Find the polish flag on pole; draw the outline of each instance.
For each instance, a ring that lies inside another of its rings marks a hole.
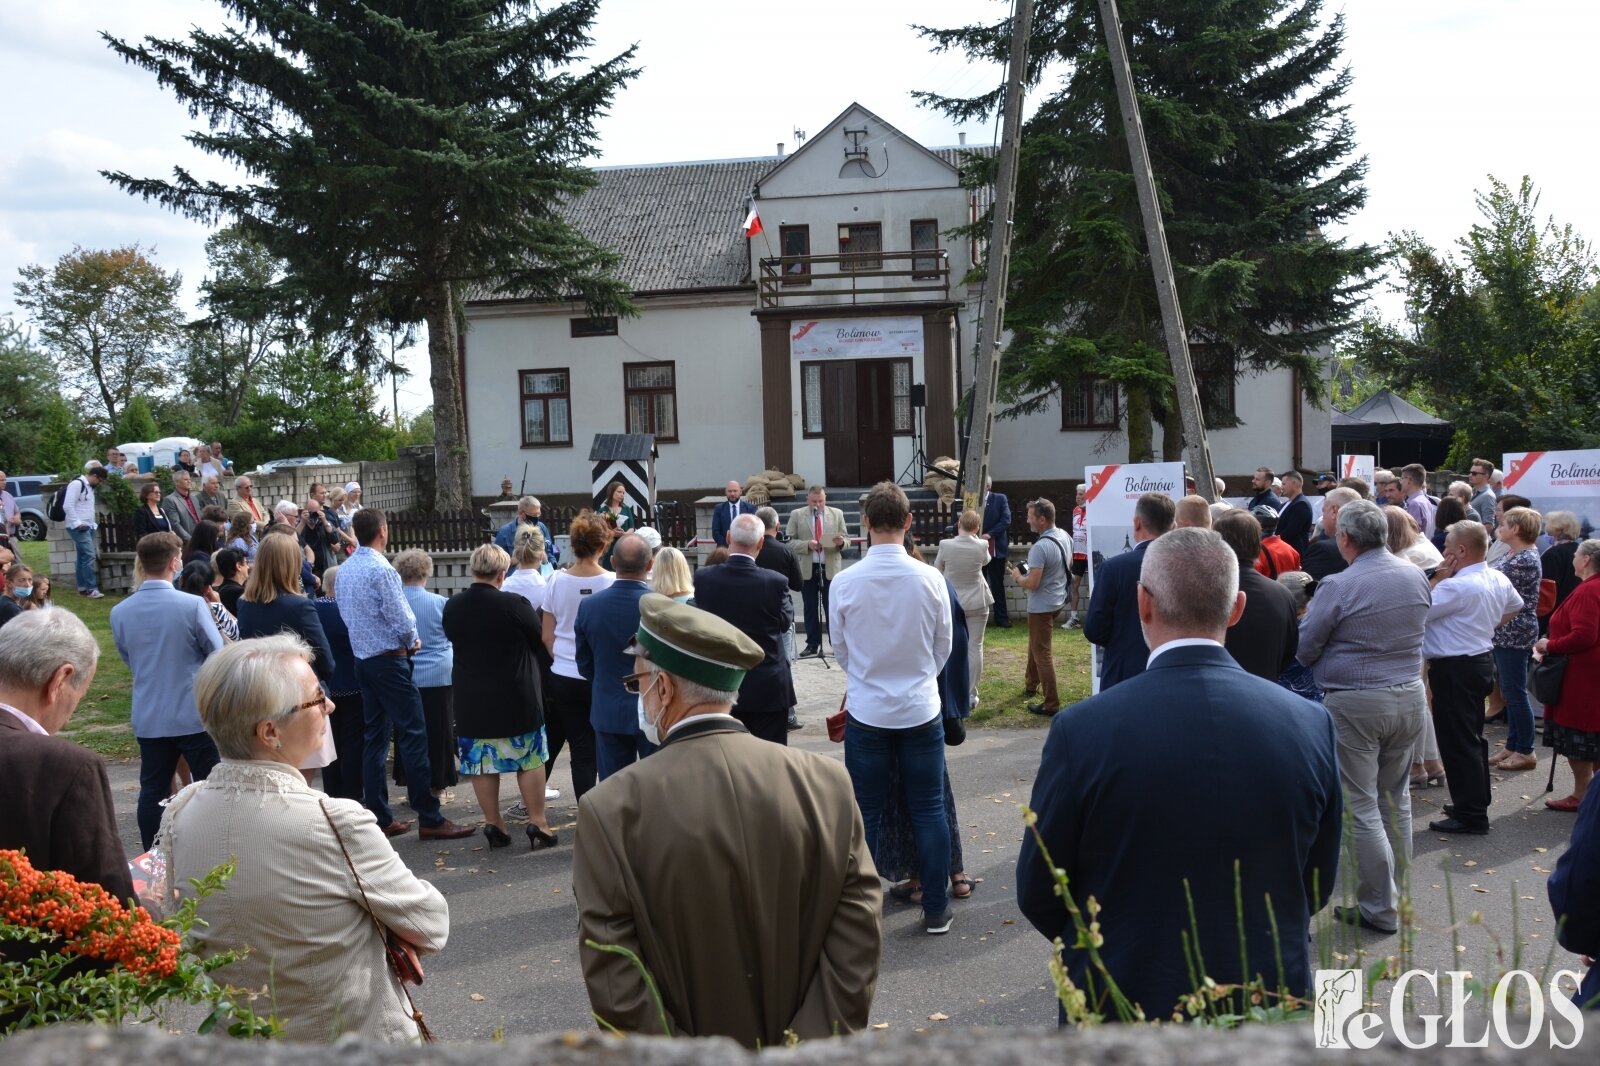
[[[747,218],[744,223],[744,236],[748,239],[762,233],[764,228],[755,204],[752,200]]]

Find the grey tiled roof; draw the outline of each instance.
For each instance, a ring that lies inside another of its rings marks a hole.
[[[751,285],[742,227],[753,186],[775,160],[766,158],[738,161],[680,163],[596,170],[598,185],[578,198],[568,209],[567,217],[587,239],[622,254],[619,275],[635,293]]]

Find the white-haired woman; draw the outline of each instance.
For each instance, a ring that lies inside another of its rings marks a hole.
[[[548,758],[543,699],[535,650],[542,646],[542,627],[527,600],[501,589],[510,560],[505,551],[492,543],[477,547],[468,562],[474,583],[445,604],[442,622],[444,631],[456,649],[452,677],[459,698],[457,719],[459,771],[470,780],[485,820],[484,833],[491,850],[511,845],[499,799],[501,774],[513,773],[528,815],[527,835],[533,850],[554,847],[558,842],[545,817],[545,764]]]
[[[384,939],[373,918],[423,955],[443,949],[449,935],[449,908],[437,889],[409,872],[368,810],[357,802],[330,798],[306,785],[296,767],[320,749],[331,705],[311,668],[311,651],[298,636],[283,634],[242,641],[213,654],[196,674],[195,691],[200,718],[223,758],[210,777],[183,790],[166,808],[158,840],[180,897],[189,883],[229,860],[238,864],[226,890],[200,903],[196,937],[205,952],[249,947],[243,959],[228,967],[228,981],[238,986],[270,989],[272,1006],[291,1039],[328,1042],[348,1033],[364,1040],[409,1041],[419,1036],[403,990],[388,965]]]

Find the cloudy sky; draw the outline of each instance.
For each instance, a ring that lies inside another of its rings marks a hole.
[[[1356,239],[1378,241],[1400,229],[1414,230],[1436,245],[1450,244],[1475,221],[1473,194],[1490,173],[1512,184],[1528,173],[1542,190],[1541,211],[1600,239],[1600,199],[1593,194],[1600,153],[1594,133],[1597,94],[1591,74],[1600,7],[1591,0],[1345,0],[1347,50],[1355,79],[1350,101],[1359,143],[1369,162],[1369,204],[1347,229]],[[953,25],[999,17],[1007,8],[994,0],[815,0],[789,11],[730,0],[605,0],[596,29],[595,57],[608,57],[637,42],[642,72],[602,126],[602,165],[769,155],[780,140],[794,150],[794,129],[816,130],[856,99],[927,146],[954,144],[957,128],[910,101],[913,87],[960,95],[996,85],[1000,71],[933,54],[908,24]],[[123,64],[99,41],[99,30],[123,37],[182,35],[192,25],[219,25],[219,6],[199,0],[60,0],[28,5],[14,0],[0,6],[0,96],[9,102],[0,174],[0,314],[15,311],[12,283],[25,263],[51,262],[73,248],[143,244],[165,268],[181,270],[191,305],[204,270],[202,227],[117,191],[97,175],[101,169],[162,176],[178,164],[205,178],[227,173],[183,141],[194,122],[147,74]],[[400,384],[400,406],[409,412],[428,404],[423,374]],[[966,127],[973,144],[992,139],[991,123]]]

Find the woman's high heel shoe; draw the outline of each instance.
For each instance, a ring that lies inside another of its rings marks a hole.
[[[484,824],[483,831],[491,849],[495,849],[507,847],[512,843],[511,838],[506,831],[491,824]]]
[[[530,824],[525,828],[532,850],[548,849],[556,847],[558,843],[558,835],[554,832],[545,833],[535,826]]]

